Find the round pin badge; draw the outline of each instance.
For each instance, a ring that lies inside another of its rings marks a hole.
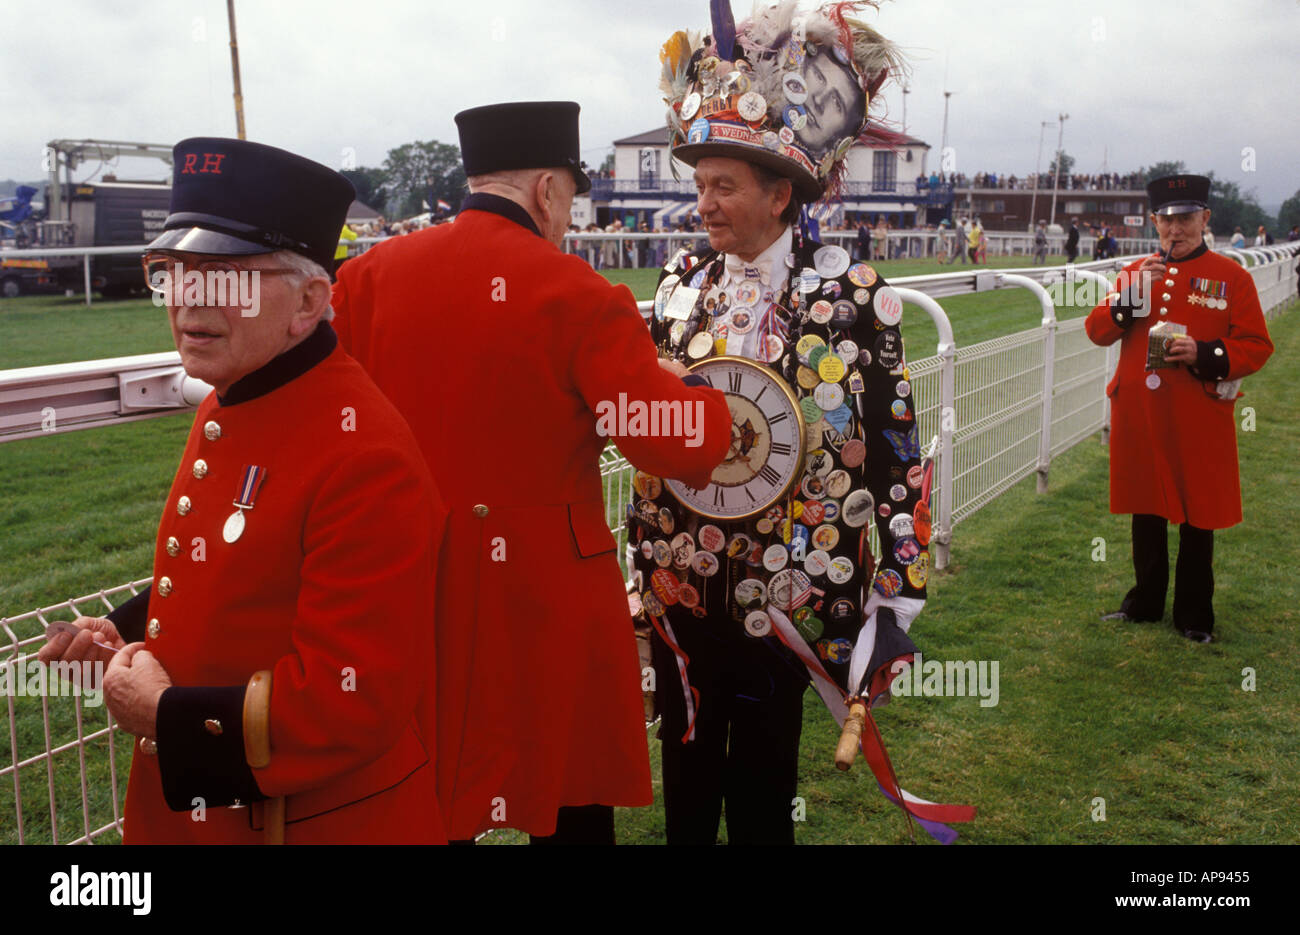
[[[856,609],[855,605],[851,600],[845,599],[838,599],[831,604],[829,616],[831,620],[837,624],[843,624],[851,622],[855,620]]]
[[[875,504],[870,492],[864,489],[859,489],[848,494],[843,503],[842,520],[845,525],[854,528],[858,528],[864,526],[870,518]]]
[[[814,529],[810,542],[818,549],[829,551],[837,545],[840,537],[838,529],[828,522]]]
[[[898,503],[905,499],[907,495],[907,491],[905,486],[901,484],[895,484],[890,486],[890,498]]]
[[[902,587],[902,579],[898,572],[891,569],[883,569],[878,571],[873,581],[873,588],[884,597],[891,598],[897,596]]]
[[[701,548],[713,553],[721,552],[726,543],[725,535],[720,528],[714,525],[702,525],[698,531],[698,540]]]
[[[829,245],[819,248],[814,254],[814,266],[819,274],[825,279],[836,279],[843,275],[849,267],[851,259],[848,253],[841,247],[834,245]]]
[[[851,580],[854,569],[853,563],[848,557],[838,556],[831,560],[827,575],[831,582],[838,585],[847,583]]]
[[[802,480],[800,489],[803,496],[809,501],[815,502],[825,496],[825,485],[822,478],[810,475]],[[812,520],[806,515],[807,507],[806,502],[800,514],[800,520],[806,524],[815,523],[817,520]]]
[[[660,528],[666,534],[671,534],[675,527],[675,520],[673,515],[667,507],[659,508],[657,515]]]
[[[902,399],[896,399],[891,403],[890,408],[892,417],[896,420],[903,421],[908,421],[910,418],[906,404]]]
[[[771,631],[771,619],[767,613],[760,610],[747,614],[744,623],[745,631],[748,636],[759,638],[767,636]]]
[[[821,382],[814,390],[814,398],[820,408],[826,411],[836,410],[844,402],[844,392],[838,383],[828,382]]]
[[[788,564],[789,552],[785,546],[780,544],[775,544],[768,547],[763,554],[763,567],[770,572],[778,572]]]
[[[696,588],[688,583],[680,583],[677,592],[678,602],[683,606],[687,608],[694,608],[698,606],[700,602],[700,596]]]
[[[742,119],[751,123],[761,122],[766,116],[767,110],[767,103],[763,96],[757,92],[751,90],[742,94],[737,104],[737,110]]]
[[[765,337],[765,355],[768,363],[777,363],[785,353],[786,344],[776,335],[770,334]]]
[[[823,662],[837,665],[850,663],[852,655],[852,645],[849,640],[842,638],[831,640],[822,640],[816,644],[816,649]]]
[[[813,348],[826,345],[825,340],[818,335],[812,334],[806,334],[799,339],[795,346],[796,354],[801,362],[807,361]]]
[[[669,606],[678,603],[678,594],[679,582],[671,571],[662,568],[655,571],[651,576],[651,587],[654,593],[664,605]]]
[[[664,314],[667,302],[672,292],[680,282],[680,276],[670,273],[660,284],[655,294],[654,315],[657,320],[664,321]]]
[[[807,98],[807,87],[802,75],[795,71],[784,73],[782,80],[783,93],[787,101],[793,104],[804,104]]]
[[[747,308],[739,308],[732,311],[729,321],[729,328],[731,332],[742,335],[747,334],[753,330],[756,322],[755,317],[751,311]]]
[[[894,516],[890,521],[888,525],[891,534],[897,539],[899,538],[910,537],[914,535],[914,527],[912,515],[907,513],[901,513]]]
[[[795,621],[795,627],[801,638],[810,644],[821,638],[824,631],[824,623],[810,613],[803,616],[803,618]]]
[[[858,362],[860,366],[865,367],[869,366],[872,362],[873,356],[870,350],[864,348],[859,352]]]
[[[845,330],[851,327],[857,321],[858,315],[857,307],[851,302],[847,300],[839,300],[834,305],[830,324],[837,330]]]
[[[887,331],[880,333],[875,342],[875,355],[877,363],[887,369],[892,369],[900,364],[902,359],[902,347],[901,340],[897,332]]]
[[[868,288],[874,284],[877,279],[877,275],[874,269],[865,263],[857,263],[848,268],[847,274],[851,282],[857,286]]]
[[[873,309],[878,319],[887,326],[897,325],[901,319],[903,310],[903,303],[896,290],[889,286],[884,286],[876,291],[873,300]]]
[[[809,423],[815,422],[821,419],[823,412],[813,397],[807,396],[800,400],[799,405],[806,422]]]
[[[825,575],[829,568],[830,564],[830,557],[828,553],[819,549],[811,552],[806,556],[804,563],[804,569],[810,577],[815,578]]]
[[[864,462],[867,453],[865,443],[858,439],[850,439],[842,448],[840,452],[841,463],[847,468],[856,468]]]
[[[842,288],[839,282],[832,280],[828,280],[823,282],[822,290],[822,294],[832,301],[836,300],[841,294]]]
[[[686,95],[681,104],[680,117],[683,121],[691,120],[698,113],[701,103],[701,95],[697,92],[693,91]]]
[[[674,347],[680,345],[682,339],[685,334],[687,327],[687,322],[682,320],[676,320],[671,325],[669,329],[669,336]]]
[[[652,540],[643,540],[640,546],[640,551],[643,557],[648,560],[654,558],[654,550]]]
[[[1161,380],[1158,374],[1151,373],[1146,376],[1145,383],[1146,387],[1150,390],[1156,390],[1161,384]]]
[[[662,482],[657,476],[644,472],[639,471],[634,474],[633,484],[634,489],[640,497],[652,500],[657,499],[662,492]]]
[[[830,348],[824,345],[820,345],[811,349],[808,355],[807,364],[809,368],[816,370],[822,361],[830,352]]]
[[[652,590],[647,590],[641,594],[642,607],[645,613],[651,616],[663,616],[666,610],[665,606]]]
[[[825,324],[831,320],[833,312],[833,308],[830,302],[823,300],[818,300],[811,305],[810,312],[810,318],[815,322],[819,324]]]
[[[688,132],[688,143],[698,143],[705,142],[708,138],[710,134],[710,126],[707,119],[701,118],[693,122]]]
[[[710,353],[714,350],[714,339],[707,333],[702,332],[697,334],[692,338],[687,347],[687,354],[693,359],[699,360],[708,357]]]
[[[895,542],[893,548],[893,555],[900,564],[906,566],[913,564],[921,553],[921,547],[914,537],[909,536]]]
[[[746,556],[752,547],[752,542],[748,537],[742,534],[736,534],[732,536],[727,545],[725,556],[730,559],[742,558]]]
[[[782,126],[778,132],[779,142],[787,146],[794,142],[794,133],[789,126]]]
[[[829,451],[819,447],[809,451],[806,457],[805,466],[805,472],[824,479],[834,468],[834,461]]]
[[[929,553],[921,553],[913,564],[908,566],[906,572],[909,583],[915,588],[923,588],[928,580],[929,562]]]
[[[846,370],[844,363],[838,356],[828,354],[817,364],[817,370],[820,377],[828,383],[836,383],[843,378]]]
[[[738,583],[734,591],[735,598],[740,606],[745,609],[762,607],[767,601],[767,587],[762,581],[752,578],[747,578]]]
[[[719,571],[719,560],[713,553],[706,551],[696,551],[691,560],[691,568],[695,573],[704,578],[712,577]]]
[[[803,510],[801,517],[801,521],[806,525],[810,526],[815,526],[823,522],[824,516],[824,507],[822,501],[817,498],[804,501]],[[821,482],[816,479],[807,479],[810,481],[814,481],[820,486]]]
[[[853,300],[860,306],[864,306],[870,301],[870,293],[869,289],[863,288],[859,288],[854,291]]]
[[[788,104],[783,108],[782,115],[782,119],[785,127],[795,132],[803,131],[807,124],[807,114],[803,106],[798,104]]]
[[[776,132],[768,130],[763,132],[762,137],[762,143],[765,149],[772,151],[776,151],[780,148],[781,142],[780,138]]]
[[[682,532],[673,538],[671,545],[674,566],[683,569],[688,567],[695,551],[694,541],[688,532]]]
[[[826,483],[827,495],[838,500],[850,491],[851,485],[851,478],[847,471],[842,469],[836,469],[827,476]]]
[[[932,520],[929,505],[923,501],[914,506],[914,523],[915,535],[920,545],[927,545],[930,541],[932,530]]]
[[[755,526],[756,531],[761,535],[768,535],[773,531],[774,527],[773,522],[764,517],[756,521]]]
[[[887,503],[882,502],[878,508],[878,513],[882,518],[887,517],[892,513],[892,507]]]
[[[835,521],[839,518],[841,510],[840,503],[836,500],[827,499],[822,502],[824,511],[823,516],[824,522],[830,523]]]
[[[899,380],[895,387],[895,391],[898,396],[902,398],[907,398],[911,392],[911,383],[907,380]]]
[[[736,283],[732,291],[736,306],[753,306],[758,302],[761,292],[761,284],[755,281],[746,279]]]
[[[788,568],[774,574],[768,586],[770,603],[776,607],[789,612],[806,604],[812,595],[811,581],[805,572],[795,568]]]
[[[800,283],[799,289],[804,295],[815,293],[820,286],[821,280],[815,269],[805,267],[801,270],[799,279]]]
[[[779,503],[769,508],[764,514],[764,518],[774,524],[779,523],[785,518],[785,513],[784,509]]]
[[[673,557],[671,548],[667,542],[663,540],[655,540],[653,544],[654,561],[662,568],[666,568],[672,564]]]
[[[923,483],[924,475],[923,469],[918,465],[913,465],[908,469],[906,479],[909,486],[915,489],[919,489]]]

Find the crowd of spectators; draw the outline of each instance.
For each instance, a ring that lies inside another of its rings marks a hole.
[[[1038,190],[1051,189],[1054,179],[1051,173],[1031,173],[1022,177],[986,172],[981,172],[969,177],[958,172],[950,178],[956,188],[1019,190],[1029,191],[1035,189],[1035,180],[1038,180]],[[1134,172],[1122,175],[1118,173],[1086,174],[1074,174],[1060,177],[1060,185],[1062,190],[1091,191],[1109,191],[1113,190],[1142,191],[1145,187],[1145,179],[1142,174]]]

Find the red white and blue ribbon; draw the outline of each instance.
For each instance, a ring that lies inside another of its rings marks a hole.
[[[256,465],[246,465],[243,469],[234,505],[242,509],[252,509],[261,486],[266,476],[266,468]]]

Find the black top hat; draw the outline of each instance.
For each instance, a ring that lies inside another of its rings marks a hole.
[[[150,248],[224,255],[248,255],[290,250],[311,259],[330,272],[341,232],[356,191],[348,179],[328,167],[280,149],[243,140],[199,137],[183,140],[173,148],[173,181],[169,213],[162,233],[150,244]]]
[[[579,155],[578,104],[573,102],[511,102],[473,108],[456,114],[463,166],[467,177],[505,170],[564,167],[571,171],[579,194],[590,191],[591,182],[580,166]]]
[[[1152,213],[1158,215],[1169,215],[1187,213],[1208,208],[1208,200],[1211,180],[1206,176],[1187,174],[1159,177],[1147,183],[1147,190],[1150,200]]]

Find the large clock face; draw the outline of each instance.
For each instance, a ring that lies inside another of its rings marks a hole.
[[[739,520],[765,511],[784,498],[799,478],[804,463],[805,420],[795,398],[779,375],[745,358],[722,356],[699,362],[688,369],[725,394],[731,416],[731,444],[723,462],[714,469],[710,483],[699,491],[671,478],[664,483],[672,494],[692,511],[714,519]]]

